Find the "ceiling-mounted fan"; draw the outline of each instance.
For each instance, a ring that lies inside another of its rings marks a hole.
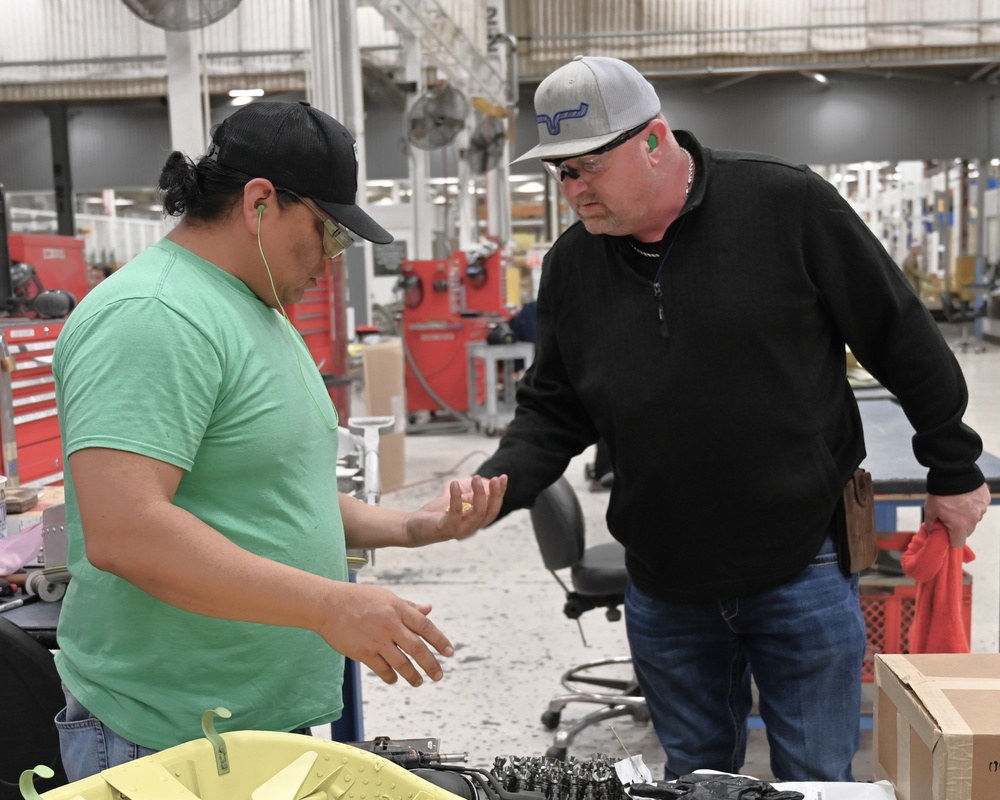
[[[470,137],[467,158],[472,171],[476,174],[483,175],[498,166],[503,155],[507,139],[507,134],[504,122],[500,119],[493,117],[485,117],[476,127]]]
[[[407,138],[415,147],[425,150],[432,150],[444,147],[452,143],[464,126],[469,112],[469,104],[462,92],[447,83],[427,90],[416,100],[407,117]]]
[[[204,27],[221,19],[230,13],[240,4],[241,0],[122,0],[127,8],[145,22],[169,31],[187,31]]]

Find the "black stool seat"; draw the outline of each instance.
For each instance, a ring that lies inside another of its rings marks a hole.
[[[618,541],[597,545],[585,549],[578,565],[574,566],[571,571],[572,585],[578,593],[591,595],[624,595],[627,579],[624,563],[625,553],[623,546]]]

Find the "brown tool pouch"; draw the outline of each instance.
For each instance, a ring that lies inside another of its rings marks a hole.
[[[846,486],[843,493],[840,545],[838,548],[840,568],[847,574],[856,574],[874,565],[878,550],[875,526],[875,501],[871,474],[864,469],[858,468]]]

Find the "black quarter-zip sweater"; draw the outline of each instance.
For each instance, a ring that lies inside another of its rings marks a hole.
[[[809,563],[828,534],[841,491],[866,453],[858,408],[846,378],[845,342],[863,365],[899,399],[916,432],[912,445],[918,461],[928,468],[928,492],[945,495],[973,491],[984,479],[975,462],[983,448],[979,436],[962,422],[968,392],[958,364],[929,315],[883,247],[833,186],[808,169],[763,155],[703,149],[689,133],[677,131],[677,139],[696,159],[696,180],[686,206],[660,245],[674,243],[659,278],[660,299],[649,276],[641,274],[628,238],[589,234],[579,222],[564,233],[545,257],[538,295],[536,358],[517,390],[517,411],[495,454],[480,467],[479,474],[510,476],[503,512],[532,505],[538,494],[565,471],[570,459],[601,437],[607,442],[615,475],[607,517],[610,533],[626,547],[629,576],[642,592],[670,601],[696,601],[755,592],[788,581]]]

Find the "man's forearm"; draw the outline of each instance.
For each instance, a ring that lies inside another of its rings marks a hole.
[[[90,524],[108,526],[102,531],[85,532],[91,563],[98,568],[114,574],[164,602],[187,611],[218,618],[317,630],[322,626],[325,615],[319,610],[340,599],[349,586],[254,554],[240,547],[190,513],[165,500],[152,503],[135,516],[118,513]],[[90,539],[114,542],[113,546],[91,546]]]

